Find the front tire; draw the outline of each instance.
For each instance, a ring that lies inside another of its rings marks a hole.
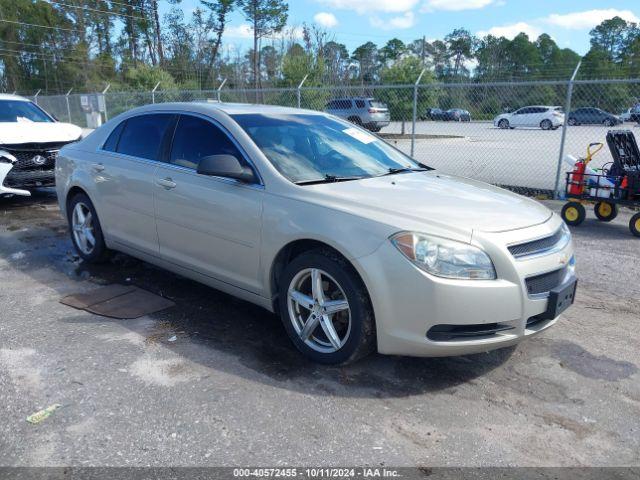
[[[604,126],[606,127],[610,127],[614,126],[614,121],[610,119],[605,119],[603,123]]]
[[[279,306],[282,321],[289,337],[300,352],[313,361],[325,364],[340,364],[353,362],[371,353],[375,348],[375,322],[372,307],[365,287],[355,270],[346,260],[333,251],[327,250],[316,250],[304,253],[297,257],[286,266],[281,279],[279,295]]]
[[[505,119],[501,119],[498,123],[498,127],[501,129],[509,129],[510,127],[509,121]]]
[[[575,202],[567,202],[563,207],[561,211],[561,216],[567,225],[574,226],[578,226],[585,220],[586,216],[586,211],[584,207],[581,203]]]
[[[575,118],[569,118],[568,121],[568,125],[571,126],[577,126],[578,124]]]
[[[89,197],[85,194],[79,193],[70,200],[67,210],[69,228],[70,228],[72,242],[79,256],[85,261],[92,263],[99,263],[105,261],[109,255],[109,251],[106,246],[97,213]]]

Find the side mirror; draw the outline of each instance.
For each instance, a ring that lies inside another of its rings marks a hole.
[[[214,155],[203,157],[200,161],[197,169],[197,173],[203,175],[231,178],[248,183],[252,183],[256,181],[255,173],[250,168],[243,166],[237,158],[232,155],[223,154],[219,155]]]

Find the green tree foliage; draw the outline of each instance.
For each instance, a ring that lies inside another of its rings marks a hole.
[[[263,38],[278,32],[282,31],[286,24],[288,16],[288,4],[281,0],[239,0],[241,8],[247,20],[251,25],[253,29],[253,60],[252,58],[254,87],[259,88],[261,79],[260,72],[260,58],[259,41]]]
[[[414,98],[412,89],[402,88],[385,88],[376,91],[377,98],[386,102],[389,107],[392,121],[402,121],[402,134],[405,130],[405,122],[412,120]],[[413,85],[419,77],[421,72],[424,68],[420,59],[416,57],[406,57],[396,62],[391,66],[383,68],[381,72],[381,81],[386,84],[409,85]],[[434,100],[436,94],[436,90],[432,88],[418,88],[418,112],[423,112]],[[431,72],[425,72],[421,79],[420,85],[426,85],[433,82],[433,77]]]

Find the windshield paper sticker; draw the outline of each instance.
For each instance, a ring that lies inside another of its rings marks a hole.
[[[368,144],[377,140],[377,137],[373,136],[356,128],[346,128],[343,132],[361,142],[365,144]]]

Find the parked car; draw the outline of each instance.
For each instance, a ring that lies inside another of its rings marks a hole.
[[[640,123],[640,104],[626,110],[626,111],[622,113],[620,117],[623,122],[633,122]]]
[[[312,360],[331,364],[354,360],[376,349],[383,354],[441,356],[473,353],[513,345],[550,327],[571,303],[576,285],[571,235],[561,218],[538,202],[481,182],[446,175],[417,162],[365,130],[325,113],[281,107],[231,104],[177,103],[138,107],[108,122],[82,141],[62,148],[55,175],[60,209],[69,221],[72,242],[85,262],[104,260],[109,248],[126,253],[254,303],[279,314],[294,345]]]
[[[445,121],[446,121],[448,116],[446,111],[439,108],[429,108],[421,118],[421,120]]]
[[[59,150],[62,146],[80,139],[82,132],[79,127],[66,123],[59,122],[36,104],[25,98],[16,95],[0,94],[0,197],[6,195],[30,195],[28,188],[54,185],[55,161]]]
[[[587,124],[598,124],[610,127],[618,125],[623,123],[620,117],[617,116],[597,108],[589,107],[583,107],[570,112],[568,116],[568,125],[573,126]]]
[[[345,119],[357,125],[362,126],[371,131],[376,132],[380,131],[383,127],[388,126],[390,122],[390,114],[386,104],[372,98],[358,97],[352,98],[340,98],[334,99],[328,102],[325,107],[325,112]]]
[[[453,121],[466,122],[471,122],[471,116],[469,111],[455,108],[456,109],[451,109],[446,112],[449,119]]]
[[[461,109],[452,109],[444,111],[444,110],[437,108],[430,108],[421,116],[421,120],[446,121],[470,121],[471,119],[470,113],[468,111]]]
[[[494,120],[494,125],[502,129],[511,129],[519,127],[538,127],[544,130],[556,129],[564,124],[565,116],[561,107],[555,106],[527,106],[510,113],[504,113],[498,116]]]

